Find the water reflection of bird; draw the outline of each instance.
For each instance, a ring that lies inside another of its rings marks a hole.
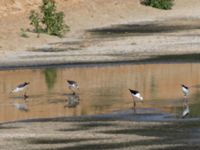
[[[135,113],[136,111],[136,102],[140,102],[138,101],[143,102],[143,98],[140,94],[139,91],[129,89],[129,91],[130,91],[133,98],[133,108]]]
[[[69,89],[73,91],[74,94],[75,92],[76,91],[74,90],[79,89],[78,83],[76,81],[68,80],[67,79],[68,87]]]
[[[14,105],[18,110],[25,111],[27,112],[28,110],[28,108],[26,104],[24,103],[14,103]]]
[[[67,102],[64,107],[73,108],[75,108],[78,104],[79,106],[80,99],[79,95],[78,95],[74,93],[72,94],[67,95],[68,99],[67,97]]]
[[[185,97],[187,97],[189,94],[189,87],[186,86],[182,84],[181,87],[182,87],[182,91]]]
[[[185,107],[182,113],[182,118],[184,118],[189,115],[190,109],[189,110],[189,106],[186,102],[186,104],[184,104],[184,108]]]
[[[29,82],[25,82],[21,84],[19,84],[14,90],[13,88],[12,93],[15,93],[20,92],[26,89],[30,83]],[[26,91],[23,96],[24,96],[24,99],[27,99],[28,97],[28,95],[26,95]]]

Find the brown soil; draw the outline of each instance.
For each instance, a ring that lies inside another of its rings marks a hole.
[[[168,23],[172,26],[183,25],[194,26],[199,23],[200,5],[200,1],[196,0],[175,0],[173,10],[161,10],[141,5],[138,0],[57,0],[58,10],[64,11],[66,23],[70,26],[71,31],[65,34],[65,38],[61,39],[57,37],[43,34],[38,39],[36,34],[31,32],[26,32],[28,38],[20,37],[20,28],[33,30],[29,23],[28,17],[31,9],[38,9],[41,3],[41,0],[32,1],[23,0],[19,1],[9,0],[2,0],[0,4],[0,53],[3,59],[1,63],[7,64],[8,63],[12,63],[21,62],[25,64],[24,60],[20,59],[21,55],[31,57],[30,49],[32,51],[39,48],[50,47],[61,47],[71,50],[65,53],[65,57],[61,58],[55,58],[57,62],[73,62],[73,59],[67,57],[69,55],[75,55],[79,62],[91,60],[100,60],[104,61],[109,60],[111,61],[121,59],[118,57],[114,58],[109,55],[110,53],[119,55],[119,51],[123,50],[127,53],[140,53],[140,55],[149,55],[148,52],[155,54],[172,53],[186,53],[199,52],[199,36],[198,38],[199,31],[198,27],[191,29],[184,30],[181,32],[172,31],[171,34],[152,33],[148,36],[144,35],[140,36],[133,36],[126,38],[119,38],[116,40],[111,39],[107,40],[97,40],[89,36],[83,32],[89,29],[100,28],[120,24],[135,24],[149,22],[163,21],[163,24]],[[92,53],[93,57],[79,57],[79,55],[83,55]],[[37,59],[33,61],[45,63],[44,60]],[[58,43],[67,43],[65,46],[57,44]],[[68,43],[76,41],[76,43],[72,45]],[[47,55],[42,53],[35,53],[38,55]],[[72,51],[73,49],[77,50],[76,52]],[[99,54],[105,55],[100,57]]]

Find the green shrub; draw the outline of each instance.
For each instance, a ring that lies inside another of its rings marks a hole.
[[[142,3],[148,6],[155,7],[156,8],[163,9],[168,10],[166,9],[171,9],[173,5],[173,0],[143,0]]]
[[[64,13],[62,12],[56,12],[56,8],[55,1],[53,0],[43,0],[43,3],[41,7],[40,8],[40,14],[32,10],[31,12],[31,16],[30,14],[29,18],[31,22],[29,23],[34,26],[35,30],[37,33],[43,32],[47,33],[51,35],[55,35],[61,37],[62,37],[67,30],[69,30],[69,28],[64,22]]]
[[[35,30],[35,32],[39,33],[40,31],[41,33],[42,27],[40,27],[40,18],[38,13],[32,10],[30,15],[29,18],[30,22],[31,20],[30,24],[34,26]]]
[[[29,37],[26,33],[26,32],[22,27],[20,30],[20,36],[24,38],[29,38]]]

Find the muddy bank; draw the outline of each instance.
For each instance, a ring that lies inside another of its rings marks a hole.
[[[124,120],[116,119],[112,119],[112,117],[104,117],[95,116],[91,117],[62,118],[35,120],[25,122],[21,122],[2,124],[0,127],[1,132],[0,134],[1,148],[5,149],[9,148],[10,149],[23,150],[21,149],[40,150],[53,150],[76,149],[86,150],[107,149],[144,149],[148,150],[169,149],[199,149],[199,121],[192,120],[181,122],[145,122],[141,121],[139,122]],[[132,112],[133,119],[135,115]],[[130,118],[130,112],[126,114],[128,114]]]
[[[34,48],[30,48],[24,51],[10,52],[4,55],[0,61],[0,67],[3,68],[23,67],[40,66],[62,65],[77,64],[75,65],[84,64],[88,64],[92,63],[96,64],[101,63],[128,62],[150,61],[163,56],[170,58],[171,54],[173,59],[177,55],[181,55],[185,54],[184,59],[189,54],[190,59],[192,62],[191,56],[197,60],[198,56],[194,55],[199,53],[200,38],[200,25],[199,27],[200,20],[196,18],[177,18],[173,19],[158,21],[152,21],[129,24],[125,24],[91,29],[84,32],[82,34],[79,38],[65,38],[58,42],[52,42],[42,47]]]
[[[5,67],[26,66],[49,65],[88,62],[88,63],[101,62],[130,61],[146,58],[155,55],[177,54],[190,53],[198,53],[200,40],[199,37],[200,32],[199,29],[199,1],[195,0],[188,1],[186,0],[175,0],[173,8],[166,11],[144,6],[140,4],[138,0],[118,0],[117,2],[114,0],[77,0],[63,1],[65,0],[56,1],[58,5],[58,10],[65,12],[65,21],[70,27],[70,32],[66,33],[65,38],[61,39],[57,37],[41,34],[40,38],[33,32],[28,19],[30,9],[36,9],[42,4],[40,0],[28,2],[24,0],[16,2],[10,0],[0,2],[2,4],[0,8],[0,54],[0,65]],[[27,34],[27,39],[22,36],[21,27],[25,30],[30,29],[24,34]]]

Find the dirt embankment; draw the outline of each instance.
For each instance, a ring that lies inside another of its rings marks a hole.
[[[56,37],[43,34],[38,39],[36,34],[31,32],[27,32],[28,38],[21,37],[20,29],[33,29],[29,24],[28,17],[31,9],[37,9],[41,4],[42,0],[0,0],[0,56],[9,56],[8,61],[16,54],[21,54],[27,51],[43,47],[49,43],[53,43],[69,41],[84,40],[84,36],[83,31],[94,28],[105,27],[118,24],[139,23],[160,21],[173,19],[170,25],[177,24],[176,19],[184,18],[186,21],[188,18],[199,19],[200,9],[200,0],[175,0],[174,5],[172,10],[161,10],[141,5],[139,0],[56,0],[58,10],[64,11],[66,23],[70,26],[71,31],[67,33],[64,39],[61,39]],[[109,43],[110,47],[102,47],[108,44],[106,43],[100,44],[90,41],[88,43],[76,46],[77,47],[82,49],[79,54],[90,54],[89,50],[96,48],[96,53],[103,53],[102,49],[114,49],[111,53],[115,53],[116,45],[122,50],[121,47],[126,50],[126,47],[123,46],[128,44],[118,39]],[[139,50],[138,46],[144,49],[142,53],[150,50],[154,50],[154,46],[149,48],[149,40],[146,44],[143,42],[136,42],[139,41],[143,41],[143,39],[150,39],[146,36],[134,37],[128,39],[133,44],[129,45],[128,49],[134,51]],[[166,40],[158,33],[156,35],[151,37],[151,42],[153,46]],[[166,38],[172,43],[178,43],[180,40],[168,37]],[[190,33],[198,33],[195,27],[195,31],[190,31]],[[188,49],[184,49],[185,46],[183,46],[183,52],[188,51]],[[183,39],[186,41],[190,41],[192,39]],[[194,39],[198,42],[198,36]],[[178,22],[180,26],[183,22]],[[164,47],[160,47],[156,49],[161,49]],[[190,25],[194,25],[192,21]],[[163,40],[159,43],[159,39]],[[194,51],[198,51],[196,47]],[[179,50],[182,49],[180,45]],[[122,43],[121,46],[118,44]],[[157,43],[152,43],[154,41]],[[18,62],[19,60],[14,61]],[[190,34],[189,38],[191,38]]]

